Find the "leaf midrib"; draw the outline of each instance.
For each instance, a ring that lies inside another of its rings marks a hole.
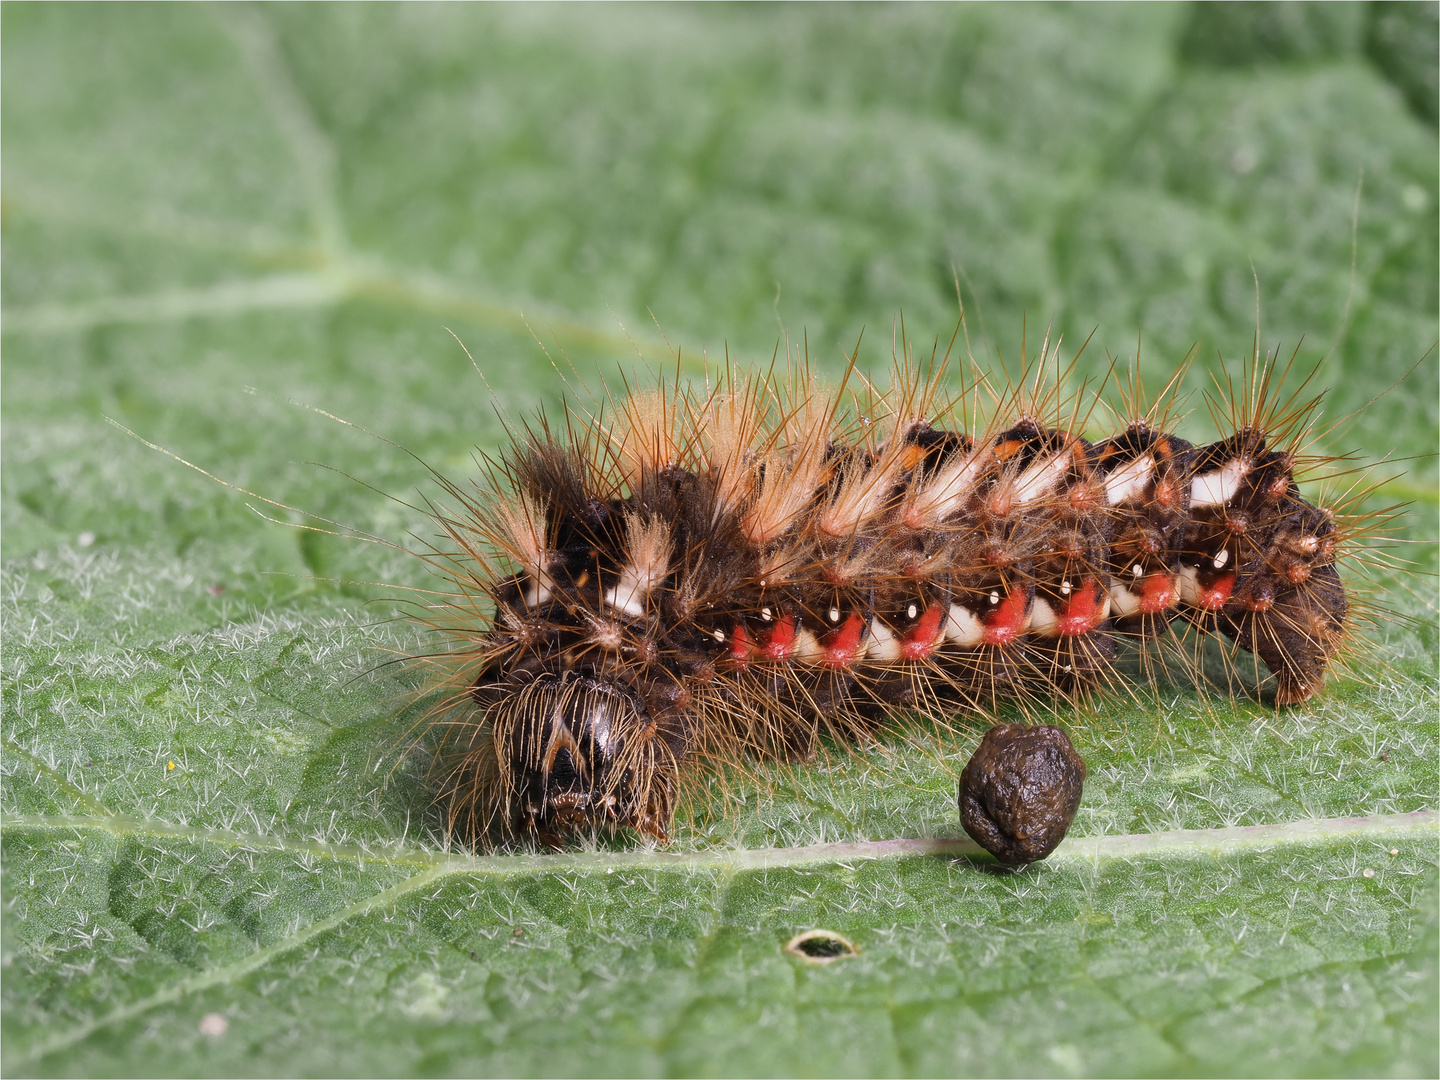
[[[738,871],[800,865],[921,856],[968,856],[981,850],[969,839],[941,838],[824,844],[790,848],[728,849],[674,854],[652,851],[466,856],[411,849],[374,853],[355,845],[308,844],[280,837],[183,826],[130,816],[8,815],[0,823],[0,834],[24,831],[104,831],[119,836],[169,837],[230,847],[305,853],[334,860],[417,866],[418,872],[388,888],[357,901],[235,961],[192,975],[141,999],[45,1039],[19,1058],[27,1065],[82,1041],[94,1032],[216,985],[231,982],[318,936],[372,910],[394,902],[454,874],[520,875],[547,871],[709,869],[722,871],[721,897]],[[1426,810],[1402,814],[1323,819],[1259,826],[1066,839],[1050,858],[1090,862],[1138,855],[1205,856],[1237,849],[1320,843],[1348,836],[1440,830],[1440,811]]]
[[[780,848],[716,848],[687,852],[664,852],[652,848],[619,852],[599,851],[473,855],[415,848],[315,843],[281,836],[179,825],[161,820],[120,814],[98,816],[6,814],[0,822],[0,835],[25,831],[102,831],[118,837],[174,838],[239,850],[288,852],[361,865],[412,866],[423,871],[504,876],[573,871],[714,869],[731,872],[924,856],[984,856],[981,848],[966,837],[942,837],[841,842]],[[1067,838],[1050,857],[1050,861],[1096,861],[1137,856],[1194,857],[1242,849],[1322,843],[1346,836],[1418,830],[1440,831],[1440,810],[1427,809],[1395,814],[1304,820],[1264,825]]]

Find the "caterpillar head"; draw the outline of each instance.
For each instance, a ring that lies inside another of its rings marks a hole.
[[[497,824],[510,833],[535,836],[551,847],[563,847],[570,836],[597,829],[631,828],[664,843],[673,810],[678,762],[640,697],[622,685],[591,673],[575,671],[523,673],[472,687],[472,695],[482,704],[499,771],[500,806],[507,819]]]

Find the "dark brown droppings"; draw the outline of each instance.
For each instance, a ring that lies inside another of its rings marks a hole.
[[[1045,858],[1063,839],[1078,809],[1087,768],[1063,730],[1057,727],[1010,724],[991,727],[966,766],[960,779],[959,802],[962,824],[968,834],[1003,864],[1020,866]]]

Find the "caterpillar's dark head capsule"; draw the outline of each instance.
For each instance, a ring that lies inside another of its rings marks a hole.
[[[514,834],[535,836],[550,846],[561,847],[571,835],[596,828],[629,827],[664,842],[673,810],[677,762],[669,745],[660,735],[642,700],[627,688],[591,674],[571,671],[560,673],[544,672],[477,686],[471,693],[482,703],[501,772],[497,778],[509,819],[503,823]]]
[[[1063,839],[1077,811],[1086,774],[1085,765],[1063,730],[1057,727],[1010,724],[991,727],[961,774],[959,798],[962,825],[972,838],[1005,865],[1023,865],[1045,858]]]

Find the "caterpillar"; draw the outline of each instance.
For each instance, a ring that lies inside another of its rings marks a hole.
[[[997,703],[1058,697],[1079,702],[1123,683],[1116,659],[1122,642],[1151,643],[1184,626],[1252,655],[1268,670],[1277,707],[1315,696],[1351,634],[1352,603],[1337,567],[1363,529],[1356,517],[1308,502],[1297,483],[1320,462],[1307,453],[1321,396],[1282,390],[1285,370],[1257,352],[1239,388],[1222,383],[1224,438],[1197,446],[1172,431],[1176,376],[1151,406],[1132,380],[1116,434],[1092,440],[1084,435],[1105,399],[1098,393],[1063,394],[1064,374],[1048,376],[1049,343],[1034,371],[1011,389],[997,390],[979,373],[946,398],[947,363],[897,362],[891,390],[848,390],[855,363],[836,389],[825,390],[803,364],[751,374],[730,365],[692,386],[675,377],[592,410],[572,409],[559,429],[540,419],[514,433],[513,444],[470,489],[446,481],[454,506],[435,513],[444,537],[427,556],[451,584],[427,620],[450,631],[454,644],[433,657],[449,690],[425,722],[450,830],[480,843],[518,836],[559,848],[590,829],[626,830],[666,843],[684,779],[719,758],[808,759],[826,739],[844,745],[869,738],[896,713],[983,713]]]

